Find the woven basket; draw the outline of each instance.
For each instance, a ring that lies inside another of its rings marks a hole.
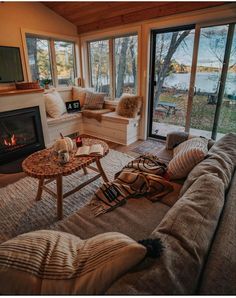
[[[34,82],[29,82],[19,83],[15,83],[16,89],[19,90],[35,89],[40,89],[40,86],[38,82],[36,81]]]

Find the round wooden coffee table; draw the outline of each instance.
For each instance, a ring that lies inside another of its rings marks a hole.
[[[36,200],[40,200],[42,195],[43,190],[47,192],[57,199],[57,215],[60,220],[63,216],[63,198],[69,196],[100,177],[102,177],[105,182],[109,182],[100,162],[100,159],[105,156],[109,152],[109,148],[107,144],[103,141],[97,139],[87,138],[82,138],[83,145],[101,144],[104,150],[102,156],[90,157],[79,157],[75,156],[77,149],[73,150],[70,154],[70,161],[67,163],[62,165],[59,161],[58,157],[55,153],[52,148],[41,150],[34,153],[25,159],[22,164],[22,167],[25,173],[30,176],[39,179],[38,189],[36,197]],[[63,194],[63,177],[71,174],[82,169],[85,175],[87,174],[87,169],[90,169],[97,173],[95,176],[89,179],[72,190],[68,192]],[[46,185],[54,180],[56,180],[57,192],[55,193],[46,186]],[[96,163],[96,167],[90,165],[93,163]]]

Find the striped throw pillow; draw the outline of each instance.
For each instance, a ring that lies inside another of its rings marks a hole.
[[[104,104],[104,99],[106,95],[105,93],[101,93],[87,92],[86,95],[84,105],[84,109],[97,110],[102,109]]]
[[[200,137],[196,137],[188,140],[182,143],[175,148],[174,147],[173,154],[173,158],[170,162],[167,169],[168,176],[169,176],[171,180],[185,178],[189,173],[198,163],[204,159],[208,152],[208,140]]]
[[[70,234],[62,232],[47,230],[41,230],[20,235],[0,245],[0,294],[54,294],[103,294],[118,277],[125,273],[144,258],[147,252],[145,247],[125,235],[115,232],[106,233],[84,240]]]

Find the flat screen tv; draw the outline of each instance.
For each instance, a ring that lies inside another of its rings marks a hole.
[[[24,80],[22,66],[20,53],[20,49],[17,47],[0,46],[0,83],[20,82]]]

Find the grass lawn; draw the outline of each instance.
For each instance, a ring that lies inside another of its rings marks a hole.
[[[216,108],[216,105],[212,105],[207,103],[207,96],[201,95],[195,95],[194,97],[192,110],[191,121],[191,128],[194,128],[202,130],[211,131],[213,126],[214,116]],[[174,115],[168,115],[164,117],[157,119],[157,117],[153,120],[156,122],[166,123],[181,126],[185,126],[185,119],[187,103],[187,93],[170,92],[163,92],[160,97],[160,101],[176,103],[176,107],[180,110]],[[218,127],[218,132],[221,133],[236,132],[236,103],[229,105],[224,100],[221,110],[219,122]]]

